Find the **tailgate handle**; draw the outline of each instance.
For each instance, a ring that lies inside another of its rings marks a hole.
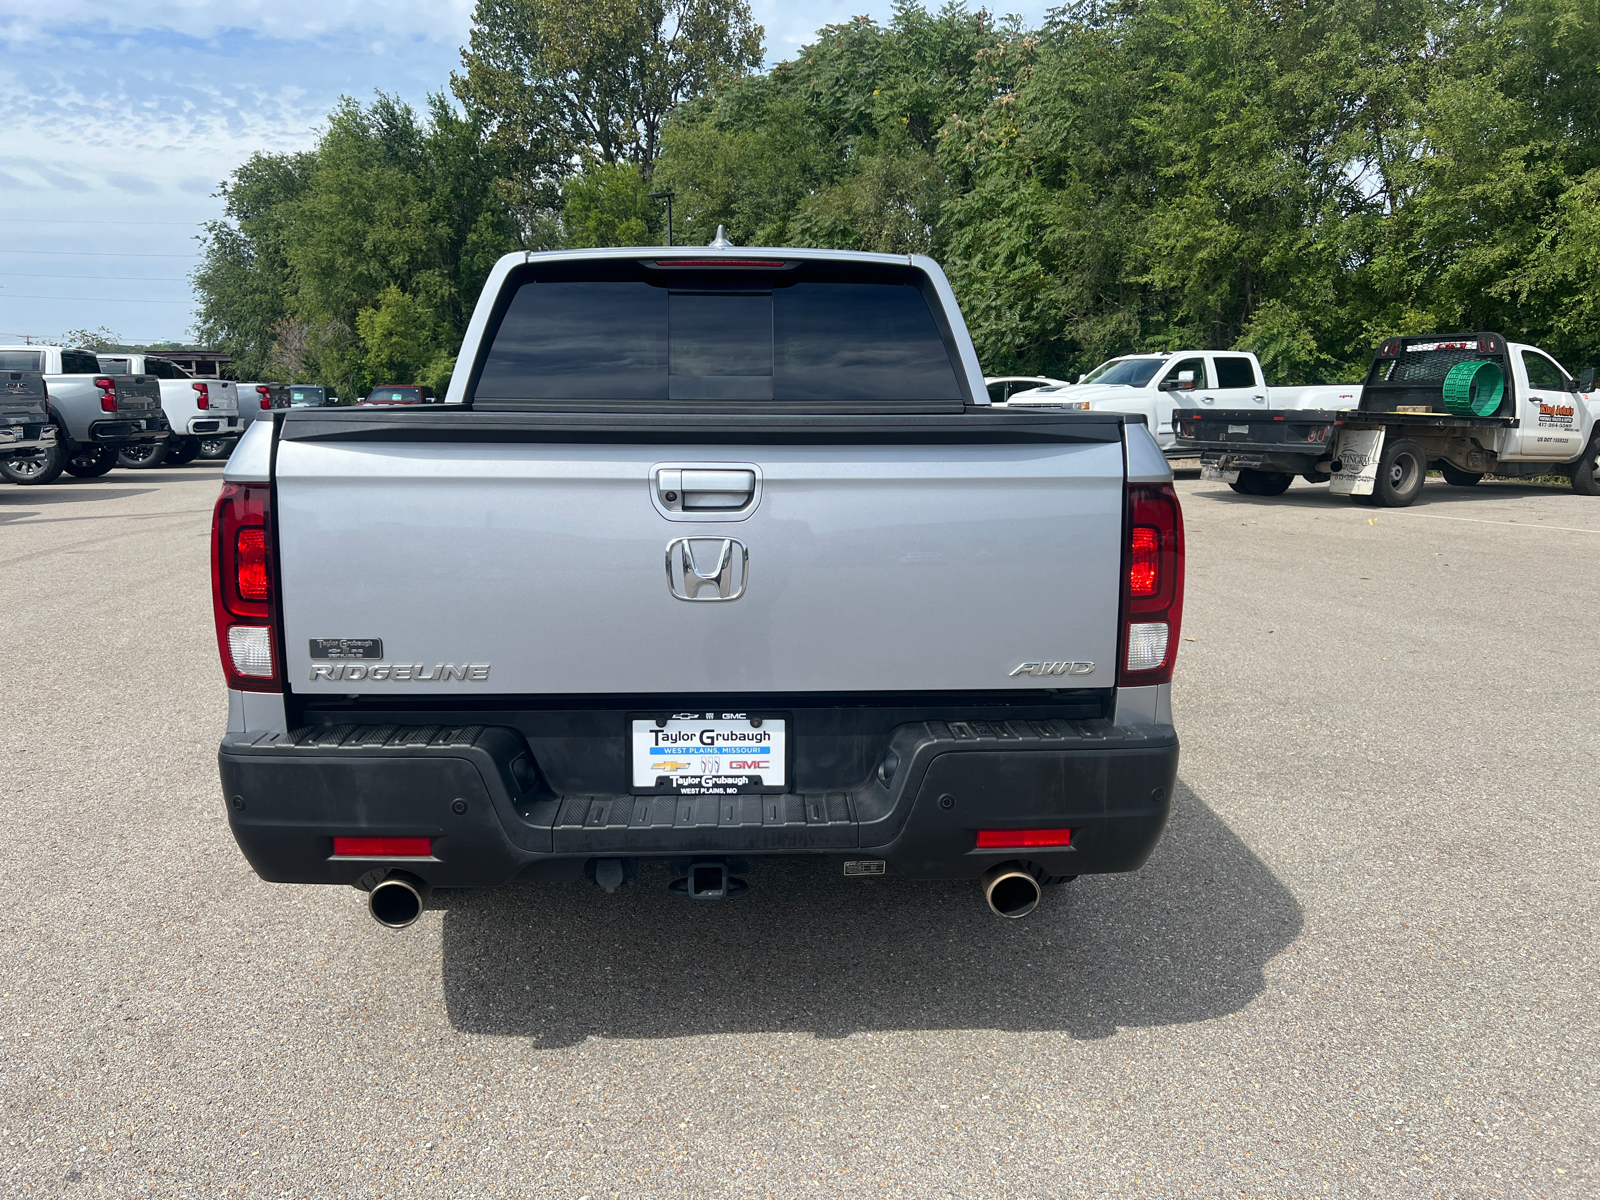
[[[754,498],[756,483],[755,472],[746,469],[682,468],[660,468],[656,477],[657,497],[663,508],[671,512],[735,512],[748,507]]]

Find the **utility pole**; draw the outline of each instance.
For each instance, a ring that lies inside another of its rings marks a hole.
[[[650,194],[650,199],[658,201],[664,201],[666,209],[666,245],[670,247],[673,243],[672,206],[674,191],[668,190]]]

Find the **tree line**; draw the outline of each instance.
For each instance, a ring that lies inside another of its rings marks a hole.
[[[225,218],[209,225],[196,282],[201,336],[232,351],[245,374],[330,382],[349,395],[375,383],[447,380],[471,308],[492,262],[507,250],[662,243],[670,194],[674,241],[706,242],[720,223],[736,243],[930,253],[946,266],[988,372],[1072,375],[1120,352],[1203,346],[1254,349],[1276,383],[1358,379],[1375,342],[1394,333],[1494,329],[1547,346],[1573,370],[1594,360],[1600,317],[1600,8],[1591,0],[1086,0],[1055,10],[1040,29],[953,2],[936,11],[902,0],[886,24],[864,19],[825,28],[794,57],[763,71],[762,33],[743,0],[479,0],[460,68],[420,112],[390,96],[340,101],[311,151],[253,156],[224,183]]]

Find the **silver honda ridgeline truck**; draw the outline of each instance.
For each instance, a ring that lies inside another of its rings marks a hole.
[[[1183,527],[1167,463],[1141,420],[1110,413],[991,409],[974,349],[943,271],[929,258],[818,251],[678,248],[508,255],[493,270],[471,321],[445,405],[410,408],[289,409],[251,426],[228,464],[213,535],[215,621],[231,706],[219,767],[230,825],[251,866],[267,881],[358,885],[384,924],[409,925],[433,888],[589,877],[608,891],[635,877],[640,858],[667,860],[674,892],[701,900],[737,895],[765,857],[805,854],[847,875],[979,880],[994,911],[1020,917],[1038,904],[1041,884],[1140,867],[1161,835],[1171,803],[1179,748],[1168,702],[1183,596]]]

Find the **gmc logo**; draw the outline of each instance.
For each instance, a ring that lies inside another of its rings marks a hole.
[[[733,770],[764,770],[770,768],[770,760],[737,760],[728,762],[728,769]]]

